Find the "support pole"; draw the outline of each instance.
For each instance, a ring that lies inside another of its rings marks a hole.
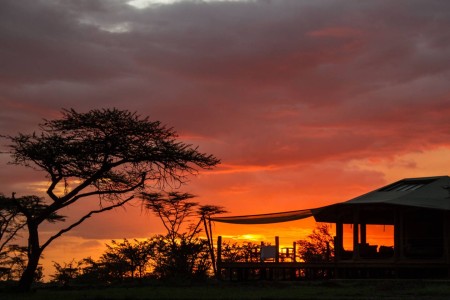
[[[211,220],[208,216],[209,233],[210,241],[210,249],[212,261],[214,273],[216,277],[218,276],[217,272],[217,268],[215,256],[214,245],[214,241],[213,237]]]
[[[354,260],[358,260],[359,258],[359,207],[356,207],[353,212],[353,258]]]
[[[361,244],[363,244],[363,245],[367,243],[367,234],[366,225],[365,223],[361,223],[360,225],[361,233],[360,231],[360,236]]]
[[[341,260],[341,257],[343,249],[344,249],[343,244],[343,223],[340,221],[339,220],[336,224],[336,233],[334,249],[335,253],[335,260],[337,261]]]
[[[394,253],[395,261],[401,260],[403,256],[403,238],[404,234],[403,232],[404,228],[403,223],[403,217],[400,210],[398,208],[395,210],[394,229]]]
[[[220,268],[222,261],[222,236],[218,236],[217,243],[217,262],[218,270],[220,270]]]
[[[279,237],[277,236],[275,236],[275,245],[276,249],[274,250],[276,250],[275,257],[275,262],[278,263],[279,261]]]
[[[293,262],[296,262],[296,257],[297,253],[296,249],[297,251],[296,246],[297,244],[294,240],[293,245]]]
[[[213,269],[214,274],[217,278],[218,275],[216,266],[214,250],[212,232],[211,227],[211,223],[209,217],[207,223],[206,217],[203,217],[203,221],[207,238],[209,251],[210,253],[211,261]]]

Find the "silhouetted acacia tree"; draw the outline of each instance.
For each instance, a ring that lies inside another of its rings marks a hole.
[[[221,207],[208,205],[203,206],[199,206],[197,202],[190,201],[194,196],[188,193],[170,192],[168,193],[143,193],[142,196],[146,203],[147,208],[160,218],[167,231],[165,236],[161,235],[153,238],[154,250],[154,271],[157,276],[161,278],[174,277],[172,276],[197,277],[205,276],[212,264],[215,272],[213,250],[210,241],[211,232],[205,227],[207,236],[207,240],[200,239],[198,235],[201,230],[200,225],[205,222],[212,215],[225,212]]]
[[[178,185],[185,182],[187,175],[196,173],[198,168],[205,169],[211,168],[220,162],[213,156],[199,152],[196,147],[177,141],[177,135],[174,130],[131,112],[115,109],[92,110],[86,113],[79,113],[73,110],[62,110],[62,118],[57,120],[45,120],[40,126],[40,133],[24,134],[5,137],[10,140],[9,150],[13,159],[12,163],[44,171],[50,183],[46,192],[49,198],[37,212],[29,213],[26,208],[21,212],[25,215],[28,232],[28,265],[19,282],[20,289],[30,289],[41,253],[56,239],[92,216],[124,205],[135,198],[135,192],[149,191],[165,185]],[[100,200],[98,209],[89,211],[79,219],[44,241],[40,241],[39,226],[53,214],[85,198],[92,198],[95,202],[93,195]]]
[[[167,237],[174,246],[177,239],[181,237],[181,235],[186,234],[191,237],[195,236],[199,231],[198,226],[193,227],[190,219],[195,213],[193,208],[199,205],[197,202],[189,201],[196,196],[188,193],[172,192],[166,193],[142,193],[142,198],[144,199],[146,208],[153,212],[157,216],[159,217],[163,225],[167,231]],[[188,232],[182,232],[182,230],[186,230],[188,228]],[[184,224],[186,228],[181,228]]]

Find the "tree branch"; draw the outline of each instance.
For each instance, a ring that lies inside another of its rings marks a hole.
[[[52,174],[51,177],[51,181],[52,181],[50,186],[48,187],[47,191],[47,195],[55,202],[56,202],[60,199],[55,195],[54,190],[62,178],[61,176],[56,177],[56,176]]]
[[[62,207],[65,207],[75,202],[81,198],[84,198],[90,196],[99,195],[97,196],[104,195],[123,194],[134,191],[136,189],[144,184],[146,179],[145,174],[143,174],[140,181],[134,185],[126,189],[120,190],[108,190],[102,191],[96,190],[96,191],[79,194],[74,197],[69,201],[66,201]]]
[[[94,214],[102,213],[103,212],[122,206],[133,199],[134,199],[134,195],[128,198],[113,205],[108,206],[100,209],[91,211],[76,222],[65,228],[61,230],[56,234],[49,238],[41,247],[41,251],[43,251],[52,241],[79,225]]]

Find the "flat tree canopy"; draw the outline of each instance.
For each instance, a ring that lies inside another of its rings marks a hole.
[[[62,118],[57,120],[45,120],[40,126],[40,132],[6,137],[10,142],[9,150],[15,164],[33,168],[44,172],[49,181],[47,192],[48,198],[39,210],[30,211],[29,207],[18,204],[26,218],[29,237],[29,256],[28,267],[21,279],[21,283],[24,288],[30,285],[41,253],[52,241],[93,215],[123,205],[143,192],[150,192],[163,189],[168,185],[172,187],[180,185],[186,181],[186,176],[197,173],[198,169],[210,169],[219,163],[218,159],[212,155],[199,152],[197,147],[177,141],[178,136],[172,128],[167,128],[159,122],[140,117],[139,115],[125,110],[111,109],[93,110],[86,113],[79,113],[72,109],[62,111]],[[95,196],[100,197],[100,206],[98,210],[87,212],[82,218],[63,229],[42,243],[39,241],[38,226],[61,209],[70,205],[83,198]]]

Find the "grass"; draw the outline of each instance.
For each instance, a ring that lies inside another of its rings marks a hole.
[[[385,299],[391,300],[416,298],[423,299],[450,299],[450,281],[440,280],[335,280],[327,281],[301,282],[257,282],[237,283],[223,282],[184,286],[178,285],[168,285],[133,287],[117,287],[73,289],[39,288],[28,294],[0,291],[0,300],[47,300],[51,299],[72,300],[92,300],[115,299],[127,300],[148,299],[271,299]]]

